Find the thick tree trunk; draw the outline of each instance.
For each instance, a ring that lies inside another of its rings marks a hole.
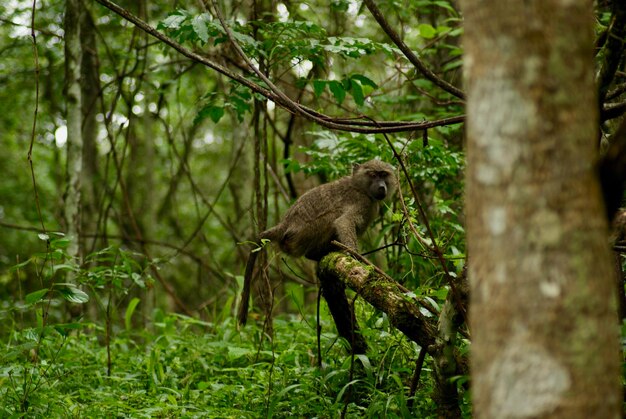
[[[467,229],[471,293],[470,322],[472,334],[472,380],[475,418],[620,418],[621,402],[619,351],[613,265],[611,261],[604,210],[594,164],[598,134],[598,108],[593,73],[593,1],[533,0],[515,2],[466,0],[462,2],[465,19],[465,75],[467,91]]]

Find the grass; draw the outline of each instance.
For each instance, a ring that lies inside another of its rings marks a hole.
[[[279,317],[274,322],[274,342],[261,338],[260,329],[253,324],[238,332],[231,317],[227,317],[217,325],[174,314],[167,314],[157,310],[148,328],[120,328],[114,331],[111,343],[111,376],[107,375],[107,349],[103,342],[104,326],[91,323],[78,323],[66,328],[13,329],[4,340],[5,351],[0,356],[0,417],[83,418],[87,417],[144,418],[235,418],[340,417],[345,408],[345,417],[434,417],[434,405],[430,400],[429,371],[422,373],[422,386],[415,398],[413,410],[407,407],[407,394],[417,347],[392,331],[368,327],[367,338],[374,350],[370,358],[363,356],[352,359],[334,334],[334,326],[324,313],[322,342],[323,366],[318,368],[313,318],[306,322],[292,317]]]

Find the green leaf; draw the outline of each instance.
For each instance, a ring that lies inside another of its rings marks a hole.
[[[209,109],[209,116],[214,123],[218,123],[221,118],[223,117],[224,113],[224,108],[222,107],[214,106]]]
[[[250,348],[245,347],[229,346],[228,348],[228,352],[229,358],[237,358],[244,357],[250,355],[254,353]]]
[[[11,267],[9,270],[11,273],[19,270],[32,262],[32,259],[29,259],[25,261],[12,266]]]
[[[26,304],[32,304],[36,303],[40,301],[48,294],[49,290],[48,288],[44,288],[44,289],[39,290],[26,295],[25,300]]]
[[[369,86],[373,88],[374,89],[378,88],[378,85],[373,81],[367,77],[363,75],[359,74],[355,74],[351,76],[351,79],[356,80],[360,81],[358,82],[363,86]]]
[[[40,305],[36,306],[35,305],[35,310],[37,327],[39,328],[43,328],[44,320],[43,307]]]
[[[418,26],[418,30],[422,38],[431,39],[435,37],[437,33],[436,29],[431,25],[429,24],[419,24]]]
[[[323,80],[314,80],[313,83],[314,93],[316,97],[320,97],[321,95],[324,91],[327,84],[327,81]]]
[[[125,314],[125,326],[127,331],[130,331],[131,327],[131,322],[132,316],[136,308],[140,301],[140,299],[135,297],[130,302],[127,307]]]
[[[204,107],[199,111],[192,123],[197,124],[202,121],[208,117],[215,123],[218,123],[223,116],[225,112],[223,106],[218,106],[210,104]]]
[[[339,12],[347,12],[350,4],[349,1],[343,0],[332,0],[330,3],[331,10],[333,10]]]
[[[194,17],[192,21],[192,27],[194,31],[203,44],[207,43],[209,39],[209,35],[207,27],[207,14],[201,14],[201,15]]]
[[[182,24],[187,20],[187,16],[181,13],[183,12],[178,11],[164,19],[159,25],[159,28],[179,29]]]
[[[358,106],[362,106],[364,103],[364,95],[363,90],[360,83],[359,83],[355,81],[351,81],[350,85],[350,89],[351,95],[352,95],[355,102]]]
[[[78,269],[76,265],[70,264],[57,264],[53,265],[53,272],[62,271],[62,270],[73,271],[78,271]]]
[[[54,285],[54,289],[61,294],[63,298],[72,303],[81,304],[85,303],[89,301],[89,296],[83,291],[77,288],[74,284],[68,283],[59,283]]]
[[[56,249],[64,249],[68,247],[71,242],[72,241],[66,238],[56,238],[51,241],[51,248]]]
[[[458,13],[447,1],[434,1],[433,4],[447,10],[455,15],[459,14]]]
[[[67,336],[69,335],[69,331],[78,329],[85,326],[85,324],[81,323],[66,323],[64,324],[57,324],[53,325],[53,327],[57,332],[63,336]]]
[[[334,80],[328,82],[329,89],[330,89],[338,104],[342,104],[344,100],[346,95],[346,92],[341,82]]]
[[[248,101],[248,99],[245,100],[233,95],[229,97],[229,104],[235,111],[239,120],[239,121],[243,121],[243,118],[246,112],[249,112],[251,109],[251,105]]]
[[[452,70],[453,69],[460,68],[462,65],[462,60],[455,60],[445,65],[443,69],[446,71]]]

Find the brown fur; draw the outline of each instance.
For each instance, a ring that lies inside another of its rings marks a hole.
[[[334,239],[357,251],[357,238],[363,234],[378,213],[379,202],[394,193],[397,183],[392,165],[376,160],[372,160],[354,167],[352,175],[340,179],[311,189],[299,198],[286,213],[282,221],[276,226],[261,233],[258,240],[268,239],[277,244],[282,251],[295,257],[304,256],[316,262],[335,249],[331,243]],[[247,318],[250,286],[258,251],[251,253],[246,266],[242,296],[238,316],[239,323],[245,325]]]

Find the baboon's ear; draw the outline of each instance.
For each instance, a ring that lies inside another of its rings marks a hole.
[[[360,166],[361,165],[357,163],[353,163],[352,168],[352,174],[356,173]]]

